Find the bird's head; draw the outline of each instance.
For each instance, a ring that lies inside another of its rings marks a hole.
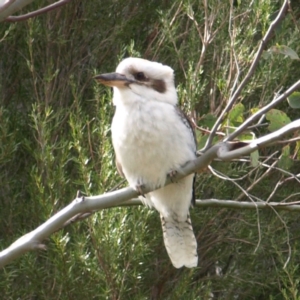
[[[173,105],[177,105],[177,95],[174,83],[174,73],[172,68],[157,62],[154,62],[139,58],[129,57],[120,62],[115,73],[108,73],[95,76],[96,80],[103,84],[114,88],[114,103],[118,106],[119,101],[126,102],[134,101],[143,99],[145,101],[159,101],[169,103]]]

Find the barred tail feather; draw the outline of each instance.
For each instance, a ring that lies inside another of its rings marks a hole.
[[[196,267],[198,263],[197,248],[197,243],[194,235],[190,217],[188,214],[185,221],[178,221],[175,216],[165,217],[161,215],[161,219],[165,246],[172,263],[175,268],[181,268],[183,265],[189,268]]]

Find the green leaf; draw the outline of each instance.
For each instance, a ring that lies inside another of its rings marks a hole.
[[[203,135],[200,131],[196,130],[197,147],[197,149],[202,149],[204,147],[208,137],[208,135]]]
[[[250,154],[251,165],[254,167],[257,167],[259,164],[259,154],[258,150],[255,151]]]
[[[228,117],[231,123],[242,123],[244,120],[243,115],[245,107],[244,106],[242,103],[238,103],[232,108],[228,115]]]
[[[253,107],[255,108],[251,108],[250,110],[252,114],[254,114],[261,109],[258,107]]]
[[[198,130],[196,130],[197,147],[198,149],[202,149],[204,147],[209,136],[209,134],[203,134]],[[213,144],[214,144],[220,141],[219,137],[217,136],[215,136],[213,140]]]
[[[293,165],[293,161],[290,157],[290,146],[288,145],[282,148],[282,154],[279,160],[278,165],[281,168],[285,170],[289,170],[292,165]]]
[[[282,54],[287,56],[291,58],[291,59],[295,59],[299,60],[299,57],[296,52],[289,47],[284,45],[275,45],[277,46],[272,46],[268,51],[268,52],[278,54]]]
[[[293,92],[287,99],[288,102],[291,108],[298,109],[300,108],[300,92]]]
[[[272,54],[269,50],[267,51],[263,51],[262,58],[268,60],[266,59],[271,59],[269,58],[273,55]]]
[[[216,117],[211,114],[208,114],[206,115],[201,118],[199,126],[204,127],[202,128],[207,128],[212,129],[212,128],[214,125],[217,119]]]
[[[255,139],[256,137],[254,132],[250,131],[246,132],[248,131],[245,132],[240,135],[239,135],[238,139],[241,141],[251,141]]]
[[[269,122],[269,124],[268,129],[271,131],[275,131],[290,123],[291,121],[289,117],[283,111],[275,109],[271,109],[270,111],[266,113],[266,118]]]
[[[296,144],[294,152],[297,156],[297,159],[300,160],[300,141],[297,141]]]

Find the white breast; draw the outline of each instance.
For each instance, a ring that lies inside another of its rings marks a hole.
[[[141,99],[126,104],[118,103],[112,125],[112,135],[113,143],[117,158],[130,185],[134,187],[138,184],[145,184],[151,187],[155,187],[163,185],[165,181],[167,173],[171,170],[175,170],[189,160],[195,158],[195,147],[192,135],[188,127],[182,122],[173,105],[167,103],[154,101],[145,101]]]

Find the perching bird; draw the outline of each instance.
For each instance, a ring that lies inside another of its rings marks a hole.
[[[116,156],[117,167],[121,175],[125,176],[130,185],[138,191],[142,191],[143,185],[154,189],[164,186],[168,174],[172,174],[187,162],[196,158],[196,146],[192,126],[181,110],[177,108],[177,95],[175,87],[173,70],[169,66],[143,59],[130,57],[123,60],[118,66],[115,73],[98,75],[94,78],[105,85],[113,87],[114,92],[113,101],[116,109],[111,128],[113,144]],[[197,243],[193,231],[189,214],[189,209],[193,196],[193,189],[194,173],[167,186],[146,194],[142,201],[147,205],[155,207],[160,214],[162,225],[165,246],[173,264],[177,269],[183,266],[190,267],[196,267],[198,262],[197,249]]]

